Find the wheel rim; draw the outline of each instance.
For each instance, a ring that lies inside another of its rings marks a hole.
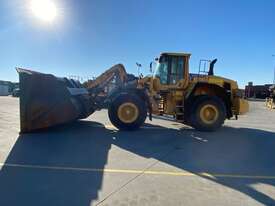
[[[132,103],[126,102],[128,103],[123,103],[123,104],[119,106],[118,111],[118,116],[121,121],[125,123],[130,123],[134,122],[137,118],[139,113],[139,111],[136,105]]]
[[[212,124],[216,122],[218,118],[219,114],[219,112],[217,108],[214,105],[208,104],[206,105],[205,105],[201,108],[200,113],[200,117],[203,122],[207,124]]]

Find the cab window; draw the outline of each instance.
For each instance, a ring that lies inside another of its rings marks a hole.
[[[169,85],[177,84],[179,81],[180,80],[184,78],[184,57],[176,56],[162,56],[157,64],[154,76],[159,78],[161,84]]]
[[[166,58],[161,58],[159,62],[157,63],[155,72],[154,76],[158,77],[160,79],[160,83],[163,84],[168,84],[168,74],[169,68],[168,70],[169,64],[168,59]]]
[[[184,58],[182,57],[173,57],[172,55],[171,60],[171,67],[170,80],[170,84],[174,84],[178,83],[178,81],[184,78],[184,72],[183,74],[184,68]]]

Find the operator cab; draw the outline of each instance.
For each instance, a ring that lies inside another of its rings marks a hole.
[[[162,53],[158,59],[155,60],[157,60],[157,64],[155,69],[154,76],[155,78],[159,78],[160,82],[160,84],[165,85],[176,85],[180,80],[185,79],[186,75],[188,72],[189,59],[191,55],[192,54],[180,53]]]

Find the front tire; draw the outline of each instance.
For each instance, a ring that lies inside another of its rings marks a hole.
[[[226,110],[225,106],[223,102],[220,98],[216,97],[212,97],[207,95],[203,95],[196,98],[191,110],[191,123],[194,128],[200,131],[214,131],[218,129],[223,125],[226,115]]]
[[[114,126],[121,130],[135,130],[139,128],[145,121],[147,115],[147,111],[145,102],[139,97],[137,95],[127,94],[121,94],[112,101],[109,106],[108,111],[108,115],[111,122]]]

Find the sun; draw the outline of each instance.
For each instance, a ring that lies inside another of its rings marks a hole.
[[[55,3],[51,0],[32,0],[31,3],[30,7],[33,14],[38,18],[45,22],[53,22],[55,19],[57,15],[57,9]]]

